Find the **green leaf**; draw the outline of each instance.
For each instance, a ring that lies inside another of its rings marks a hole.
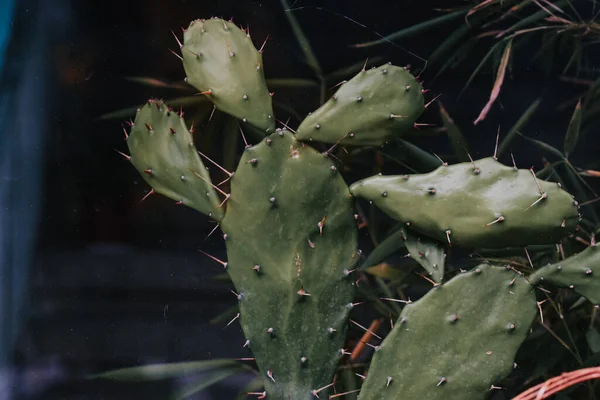
[[[425,151],[411,143],[404,140],[398,140],[396,144],[405,161],[411,166],[419,172],[429,172],[434,170],[442,165],[442,162],[430,153]]]
[[[564,144],[564,151],[567,158],[573,150],[574,150],[578,140],[580,128],[581,127],[582,115],[581,100],[579,100],[577,104],[568,126]]]
[[[535,112],[541,101],[541,98],[537,98],[527,109],[507,134],[505,138],[501,142],[498,149],[497,153],[497,157],[500,157],[508,149],[510,144],[517,134],[527,123],[531,117]]]
[[[566,159],[563,153],[559,150],[554,147],[543,142],[542,141],[531,138],[524,135],[519,132],[517,132],[518,135],[531,142],[541,149],[545,151],[553,154],[562,159]]]
[[[470,162],[468,145],[465,139],[460,130],[448,113],[441,102],[439,102],[440,114],[443,124],[447,130],[447,134],[452,146],[460,162]]]
[[[442,24],[464,15],[468,12],[469,8],[467,8],[428,20],[404,29],[391,34],[374,41],[356,44],[350,46],[356,48],[364,48],[390,42],[397,39],[410,37],[424,32],[432,28],[434,28]]]
[[[377,246],[373,250],[359,268],[363,270],[376,265],[384,261],[388,257],[403,248],[406,247],[403,239],[404,235],[403,229],[399,229],[391,234]]]
[[[266,83],[269,88],[300,88],[319,87],[319,83],[313,80],[309,79],[282,78],[276,79],[267,79]]]
[[[165,101],[169,106],[173,107],[186,106],[196,104],[208,103],[210,101],[204,96],[197,96],[188,96],[170,99]],[[117,110],[101,115],[96,119],[103,120],[121,119],[129,117],[134,117],[140,105],[130,107]]]
[[[184,400],[195,394],[196,394],[221,381],[237,373],[241,372],[241,370],[228,369],[226,370],[218,371],[206,377],[200,381],[186,386],[176,392],[172,397],[173,400]]]
[[[231,359],[215,359],[213,360],[196,361],[172,363],[150,364],[141,366],[131,367],[118,369],[90,376],[90,379],[106,379],[120,381],[129,381],[133,382],[163,380],[191,375],[206,371],[214,370],[224,368],[240,368],[241,364]]]

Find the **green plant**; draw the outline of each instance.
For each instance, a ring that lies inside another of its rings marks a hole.
[[[592,232],[590,247],[563,262],[567,281],[551,267],[537,267],[565,256],[563,246],[573,246],[580,207],[560,186],[541,180],[548,171],[519,170],[516,166],[506,167],[490,157],[451,165],[406,146],[432,169],[430,173],[371,177],[347,187],[338,160],[344,157],[342,147],[355,157],[374,148],[395,146],[415,128],[416,120],[425,109],[422,86],[406,69],[387,64],[370,70],[365,68],[338,89],[331,99],[302,122],[297,131],[275,128],[271,99],[264,81],[261,57],[246,33],[230,22],[218,18],[194,21],[185,32],[181,48],[188,81],[218,108],[234,116],[234,127],[253,134],[259,144],[247,144],[234,172],[218,167],[226,176],[222,184],[214,184],[201,158],[214,162],[198,150],[181,114],[159,100],[150,100],[138,111],[130,132],[126,132],[130,156],[125,155],[155,191],[216,219],[223,232],[229,260],[220,261],[234,283],[240,310],[229,324],[239,319],[265,388],[258,396],[279,399],[340,398],[333,376],[344,373],[338,366],[340,358],[354,355],[346,348],[348,325],[350,312],[356,307],[357,275],[378,273],[372,267],[385,267],[381,262],[405,245],[412,259],[428,271],[434,288],[414,303],[404,296],[402,286],[377,283],[387,295],[383,300],[367,290],[360,294],[385,310],[391,302],[391,311],[398,317],[387,337],[378,345],[365,342],[376,352],[364,382],[359,398],[480,398],[495,388],[514,368],[513,359],[527,338],[539,306],[536,289],[543,279],[560,287],[574,283],[573,290],[597,304],[597,249]],[[364,261],[357,247],[357,234],[365,218],[357,198],[364,198],[400,222]],[[446,257],[453,248],[474,248],[484,252],[507,252],[509,259],[487,257],[485,264],[475,263],[469,273],[461,269],[445,271]],[[105,373],[103,377],[137,376],[134,369]],[[517,247],[524,247],[530,265],[519,263]],[[407,281],[394,267],[386,279]],[[579,130],[577,110],[570,129]],[[579,257],[590,263],[580,272]],[[319,142],[333,146],[318,152]],[[371,337],[379,337],[373,330],[362,327]],[[453,128],[451,118],[445,119],[449,133]],[[230,194],[220,188],[228,182]],[[396,305],[407,304],[401,312]]]

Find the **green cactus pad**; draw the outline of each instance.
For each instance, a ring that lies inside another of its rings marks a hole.
[[[335,369],[341,356],[354,290],[352,270],[359,257],[357,250],[357,228],[353,213],[353,200],[343,179],[328,158],[311,147],[296,140],[290,132],[279,130],[244,152],[231,183],[231,194],[221,226],[225,234],[228,259],[227,269],[239,295],[240,321],[251,351],[265,380],[267,399],[312,399],[311,392],[331,383]],[[327,398],[327,389],[319,393],[320,398]]]
[[[467,163],[439,167],[431,173],[400,176],[374,176],[352,184],[350,188],[353,195],[371,201],[391,217],[404,223],[412,229],[453,246],[494,248],[555,243],[574,231],[579,220],[578,203],[557,184],[538,180],[531,171],[507,167],[490,157]]]
[[[438,400],[469,400],[484,399],[493,386],[510,374],[514,367],[514,358],[537,313],[536,302],[533,288],[526,279],[509,269],[482,264],[470,271],[458,275],[443,285],[433,289],[421,299],[405,307],[394,327],[375,353],[360,395],[359,400]]]
[[[262,55],[255,47],[249,35],[233,23],[217,18],[206,20],[196,20],[191,22],[184,34],[184,41],[181,49],[184,67],[187,77],[187,82],[202,92],[210,92],[207,96],[218,109],[260,129],[267,134],[275,130],[275,123],[272,106],[272,99],[265,82]]]
[[[297,130],[297,139],[305,141],[312,140],[327,143],[336,143],[340,142],[344,145],[381,145],[400,136],[405,132],[412,129],[415,121],[425,111],[422,85],[404,68],[388,64],[375,68],[361,71],[349,81],[341,85],[333,97],[318,109],[306,117]]]
[[[586,298],[595,305],[600,305],[600,245],[596,244],[587,248],[581,252],[558,263],[552,264],[539,269],[530,276],[532,284],[539,285],[547,283],[560,287],[570,288],[582,296]]]
[[[199,211],[217,220],[221,219],[224,211],[219,207],[220,203],[219,197],[210,183],[210,177],[194,145],[192,135],[186,126],[183,118],[160,100],[149,100],[137,113],[134,124],[128,137],[127,142],[131,155],[131,162],[154,191]]]
[[[444,246],[439,242],[428,237],[415,234],[412,230],[403,228],[404,233],[402,237],[411,257],[419,263],[429,274],[436,283],[439,283],[443,280],[445,268],[445,262],[446,256]]]

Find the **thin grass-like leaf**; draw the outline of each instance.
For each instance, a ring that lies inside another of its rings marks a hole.
[[[577,104],[568,126],[564,144],[564,151],[567,158],[572,152],[574,150],[578,140],[580,128],[581,126],[582,116],[581,99]]]
[[[520,19],[514,24],[505,30],[504,30],[495,37],[498,38],[505,36],[508,32],[513,32],[528,26],[531,24],[543,19],[547,17],[548,14],[543,9],[533,14],[528,17]],[[563,0],[555,3],[556,6],[564,6],[568,2]]]
[[[431,172],[443,164],[443,163],[432,154],[427,152],[411,143],[404,140],[397,140],[396,145],[406,162],[411,165],[416,172]]]
[[[189,106],[189,105],[198,104],[208,103],[210,101],[203,96],[184,96],[186,97],[172,98],[174,99],[165,100],[165,103],[172,107]],[[99,120],[107,120],[122,119],[134,116],[136,112],[140,105],[125,108],[104,114],[96,118]]]
[[[464,162],[470,161],[469,154],[468,144],[465,139],[460,130],[454,121],[450,116],[445,108],[442,103],[438,101],[439,105],[441,120],[442,118],[443,124],[447,130],[447,134],[452,146],[454,149],[459,161]]]
[[[500,64],[495,82],[488,102],[482,110],[478,118],[474,122],[474,126],[480,122],[485,119],[491,107],[497,98],[500,92],[504,79],[506,70],[510,57],[511,50],[512,46],[512,40],[509,40],[505,48]]]
[[[381,263],[391,255],[406,247],[402,238],[404,235],[402,229],[398,229],[381,242],[370,253],[366,259],[361,265],[359,269],[364,270]]]
[[[566,159],[563,153],[559,150],[552,146],[542,141],[535,139],[529,137],[524,135],[519,132],[517,132],[517,134],[527,140],[534,144],[541,149],[558,157],[562,159]]]
[[[406,38],[425,32],[442,24],[453,20],[464,15],[468,12],[469,8],[466,8],[461,10],[455,11],[439,17],[428,20],[396,32],[385,36],[377,40],[368,42],[351,45],[351,47],[358,48],[364,48],[390,42],[402,38]]]
[[[126,80],[130,81],[147,86],[159,88],[163,88],[183,90],[190,91],[197,91],[192,86],[184,82],[177,82],[175,83],[163,81],[155,78],[149,77],[137,77],[125,77]]]
[[[466,25],[462,25],[446,38],[442,43],[428,58],[428,64],[435,65],[439,59],[445,56],[448,51],[449,51],[471,31],[470,27]]]
[[[289,2],[286,0],[281,0],[281,3],[284,9],[286,16],[295,36],[306,59],[307,64],[311,67],[317,76],[322,76],[322,72],[321,67],[313,50],[308,39],[290,8]]]
[[[187,376],[207,371],[228,368],[226,369],[239,368],[243,365],[231,359],[214,359],[212,360],[195,361],[172,363],[150,364],[141,366],[131,367],[118,369],[90,376],[89,379],[105,379],[119,381],[139,382],[144,381],[155,381]]]
[[[510,130],[505,137],[501,142],[498,149],[497,156],[499,157],[507,151],[511,143],[518,133],[527,123],[537,109],[541,101],[541,98],[538,98],[531,104],[515,124]]]
[[[267,79],[266,82],[267,86],[271,89],[276,88],[302,88],[319,87],[319,83],[313,80],[308,79],[282,78],[278,78],[274,79]]]
[[[215,372],[206,377],[200,381],[186,386],[175,392],[171,397],[172,400],[184,400],[189,398],[189,397],[201,392],[211,386],[218,383],[227,378],[237,373],[243,372],[241,369],[228,369]]]
[[[458,96],[458,97],[462,96],[463,93],[471,83],[474,78],[488,60],[494,53],[501,43],[502,42],[497,42],[495,45],[490,48],[486,54],[478,64],[474,71],[471,74]]]

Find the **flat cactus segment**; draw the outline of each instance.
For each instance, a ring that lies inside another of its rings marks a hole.
[[[370,200],[391,217],[404,223],[412,229],[435,239],[446,242],[449,246],[497,248],[555,243],[574,231],[579,220],[578,203],[557,184],[538,180],[532,171],[507,167],[490,157],[471,162],[439,167],[431,173],[399,176],[374,176],[352,184],[350,190],[354,196]]]
[[[131,162],[155,192],[166,196],[181,204],[191,207],[217,220],[222,219],[223,211],[219,206],[220,200],[211,183],[210,177],[195,147],[192,135],[186,126],[184,119],[178,114],[170,110],[166,104],[158,100],[149,100],[137,113],[133,127],[127,139],[127,144],[131,154]]]
[[[539,269],[530,276],[531,283],[536,285],[547,283],[560,287],[570,288],[587,299],[595,305],[600,305],[600,245],[594,244],[581,252],[558,263],[552,264]]]
[[[525,339],[537,312],[534,290],[524,277],[509,269],[482,264],[470,271],[458,275],[443,285],[433,289],[421,299],[405,307],[394,327],[375,353],[360,395],[359,400],[444,400],[448,399],[465,400],[485,399],[492,386],[510,374],[514,367],[514,358],[521,344]]]
[[[346,184],[327,156],[296,140],[290,132],[279,130],[244,152],[231,183],[231,196],[221,226],[225,234],[228,257],[227,269],[239,295],[240,321],[251,351],[265,380],[267,399],[314,399],[312,392],[330,384],[342,353],[355,287],[352,271],[359,259],[357,248],[358,228],[353,214],[354,204]],[[327,398],[328,388],[318,393],[320,398]]]
[[[262,55],[255,47],[249,35],[231,22],[216,18],[206,20],[194,20],[184,32],[184,39],[182,49],[183,64],[187,77],[187,82],[208,96],[218,109],[256,127],[266,133],[271,133],[276,129],[272,106],[272,99],[265,82]]]
[[[422,85],[404,68],[388,64],[375,68],[361,71],[349,81],[341,85],[333,97],[318,109],[306,117],[297,130],[297,139],[305,141],[312,140],[327,143],[337,143],[341,141],[344,145],[381,145],[400,136],[412,128],[416,120],[425,111]]]
[[[439,242],[428,237],[418,235],[408,229],[403,228],[404,234],[402,237],[411,257],[419,263],[429,274],[435,283],[441,283],[444,276],[446,256],[444,246]]]

